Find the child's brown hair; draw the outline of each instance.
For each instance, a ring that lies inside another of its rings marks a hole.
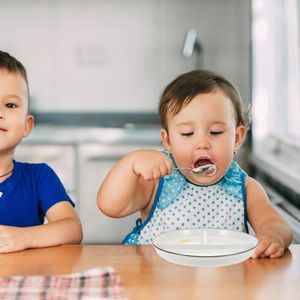
[[[8,53],[0,50],[0,70],[3,70],[14,74],[18,73],[22,76],[26,83],[27,87],[28,97],[28,102],[29,100],[29,87],[27,73],[25,68],[22,63]]]
[[[167,130],[167,117],[169,113],[172,116],[176,115],[180,110],[191,102],[193,98],[199,94],[209,93],[219,88],[232,102],[235,111],[237,126],[241,124],[248,128],[248,123],[249,123],[247,115],[242,110],[242,100],[240,95],[236,88],[227,80],[219,74],[205,70],[194,70],[179,76],[166,87],[161,96],[159,104],[159,113],[162,127]]]

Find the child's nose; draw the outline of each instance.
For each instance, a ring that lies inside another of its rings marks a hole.
[[[208,149],[210,146],[209,141],[206,137],[202,137],[198,139],[197,144],[197,149]]]

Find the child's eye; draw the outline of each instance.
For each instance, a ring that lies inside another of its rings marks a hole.
[[[4,105],[8,108],[15,108],[18,106],[16,104],[12,103],[8,103]]]
[[[210,134],[213,135],[219,135],[223,133],[223,131],[210,131]]]
[[[181,133],[182,136],[190,136],[194,134],[194,132],[188,132],[184,133]]]

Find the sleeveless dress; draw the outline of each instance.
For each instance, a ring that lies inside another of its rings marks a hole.
[[[205,186],[197,185],[188,181],[178,170],[174,170],[172,174],[161,178],[151,210],[146,220],[142,222],[141,218],[137,219],[135,228],[123,239],[123,244],[149,244],[158,236],[166,232],[181,229],[208,228],[224,229],[248,232],[246,208],[245,181],[247,175],[240,167],[234,160],[223,178],[213,185]]]

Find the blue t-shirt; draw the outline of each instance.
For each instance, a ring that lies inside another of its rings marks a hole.
[[[57,175],[46,163],[23,163],[14,161],[14,169],[12,175],[0,184],[0,225],[16,226],[21,227],[40,225],[44,223],[44,218],[48,209],[58,202],[64,201],[68,201],[74,206],[74,204],[66,192],[64,187]]]

